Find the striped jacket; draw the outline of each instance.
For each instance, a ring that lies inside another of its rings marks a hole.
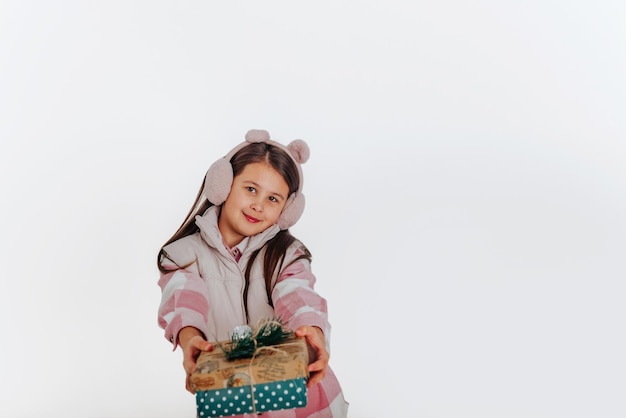
[[[303,325],[316,326],[322,329],[326,337],[327,349],[329,348],[331,326],[328,322],[326,300],[314,291],[315,279],[307,259],[294,260],[303,254],[302,244],[296,241],[287,251],[282,269],[275,277],[271,294],[272,305],[268,300],[263,271],[263,251],[256,259],[251,269],[247,300],[248,321],[243,301],[244,273],[251,255],[279,232],[279,228],[275,225],[254,236],[245,238],[236,248],[237,258],[225,245],[217,225],[218,207],[213,206],[203,215],[196,218],[199,232],[174,242],[164,248],[166,257],[162,262],[165,267],[177,269],[161,275],[159,282],[162,292],[162,297],[158,312],[158,323],[165,331],[165,336],[176,349],[178,332],[185,326],[193,326],[200,330],[209,341],[228,340],[234,327],[243,324],[256,325],[259,320],[274,317],[281,318],[286,326],[294,330]],[[308,390],[307,407],[289,410],[263,413],[264,418],[346,417],[347,407],[339,384],[330,367],[325,377],[321,382]]]

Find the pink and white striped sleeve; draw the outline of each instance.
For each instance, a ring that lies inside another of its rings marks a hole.
[[[300,259],[291,264],[282,271],[277,280],[272,292],[272,296],[276,317],[281,318],[286,326],[294,330],[303,325],[319,327],[324,333],[328,351],[331,327],[328,320],[327,303],[326,299],[319,295],[314,289],[316,279],[311,270],[309,261],[305,259]]]
[[[162,291],[162,297],[158,312],[158,322],[160,327],[164,329],[166,338],[172,343],[174,351],[178,344],[178,334],[183,327],[192,326],[201,331],[204,335],[208,335],[207,327],[209,303],[207,297],[207,290],[205,281],[196,273],[183,269],[179,269],[166,273],[161,273],[161,277],[158,283]]]

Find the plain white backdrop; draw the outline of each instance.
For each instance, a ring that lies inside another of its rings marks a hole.
[[[351,404],[350,418],[414,416],[428,418],[471,417],[625,417],[626,337],[624,333],[626,280],[626,3],[619,1],[319,1],[315,2],[261,1],[5,1],[0,2],[0,190],[1,194],[0,415],[4,417],[194,417],[194,397],[185,391],[180,351],[172,352],[155,319],[160,296],[155,253],[185,217],[208,166],[242,140],[248,128],[266,129],[281,143],[300,137],[309,143],[312,159],[304,166],[307,209],[292,232],[312,250],[319,291],[327,297],[333,326],[331,363]]]

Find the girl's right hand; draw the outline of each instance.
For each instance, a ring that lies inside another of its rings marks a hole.
[[[210,351],[213,349],[213,345],[205,340],[200,331],[195,328],[189,327],[184,327],[179,334],[179,343],[183,351],[183,364],[186,374],[186,380],[185,384],[187,391],[193,394],[195,392],[191,384],[190,377],[196,368],[196,362],[198,357],[202,351]]]

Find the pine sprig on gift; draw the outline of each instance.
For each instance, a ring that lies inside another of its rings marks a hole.
[[[293,331],[284,328],[281,319],[267,319],[261,321],[255,331],[241,335],[237,335],[233,334],[231,338],[230,344],[219,344],[224,353],[227,360],[232,360],[242,358],[251,358],[259,347],[274,345],[280,343],[293,335]]]

